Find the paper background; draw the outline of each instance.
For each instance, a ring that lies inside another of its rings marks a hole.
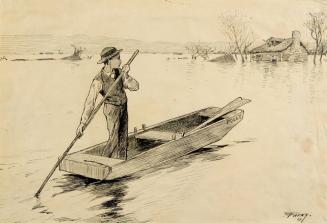
[[[325,7],[325,1],[260,1],[256,0],[240,1],[89,1],[38,1],[0,0],[0,12],[1,56],[6,56],[9,61],[0,61],[0,177],[0,222],[7,222],[193,222],[299,222],[298,218],[284,216],[286,211],[311,214],[303,222],[327,222],[327,186],[326,181],[327,137],[327,101],[326,56],[321,64],[313,65],[311,55],[307,63],[262,63],[248,62],[243,66],[240,61],[232,65],[218,64],[200,60],[180,59],[174,54],[148,54],[141,52],[131,66],[131,74],[140,82],[140,91],[128,92],[129,104],[129,130],[144,123],[148,125],[209,106],[222,106],[239,96],[252,99],[251,103],[243,108],[245,112],[244,120],[222,140],[216,143],[219,149],[188,156],[178,160],[173,164],[135,180],[98,185],[57,171],[45,188],[40,201],[32,197],[59,156],[73,139],[90,83],[101,66],[96,64],[101,48],[107,46],[104,40],[98,45],[86,45],[97,36],[116,38],[116,44],[112,39],[106,43],[125,48],[121,58],[125,61],[138,46],[121,44],[120,39],[136,39],[146,43],[156,51],[159,42],[176,42],[181,45],[190,42],[214,42],[225,41],[218,26],[217,17],[220,13],[236,10],[250,17],[259,43],[272,36],[289,38],[293,30],[300,30],[304,42],[311,42],[310,37],[303,24],[307,12]],[[36,61],[40,51],[58,50],[56,40],[66,55],[71,53],[70,43],[87,46],[87,54],[93,58],[75,62],[58,60],[50,61]],[[73,151],[104,141],[107,136],[104,117],[101,110],[80,141],[74,146]],[[30,61],[10,61],[18,58],[26,58]]]

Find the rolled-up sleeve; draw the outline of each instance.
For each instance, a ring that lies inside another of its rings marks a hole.
[[[102,87],[100,82],[97,80],[93,80],[90,87],[89,91],[84,104],[84,107],[80,122],[84,124],[85,124],[92,113],[94,108],[97,97],[99,92],[100,92],[101,88]]]
[[[129,89],[131,91],[137,91],[139,89],[139,85],[138,81],[137,81],[132,77],[128,75],[128,77],[127,79],[124,75],[123,80],[123,84],[125,89]]]

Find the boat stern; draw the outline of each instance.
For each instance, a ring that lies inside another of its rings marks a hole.
[[[94,179],[101,180],[105,179],[112,171],[112,166],[113,166],[124,161],[124,160],[110,158],[98,156],[82,153],[75,153],[70,155],[69,155],[63,159],[59,166],[59,170],[83,176]]]

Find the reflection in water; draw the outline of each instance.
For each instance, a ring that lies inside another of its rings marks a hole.
[[[326,87],[322,86],[319,86],[326,79],[323,74],[324,70],[324,64],[318,64],[314,66],[308,62],[278,62],[274,63],[262,61],[258,62],[248,63],[240,67],[239,75],[235,78],[235,82],[241,85],[245,85],[251,83],[253,84],[258,77],[253,77],[253,75],[260,75],[261,79],[260,83],[262,90],[267,89],[275,90],[280,92],[280,94],[287,98],[287,102],[292,104],[295,94],[299,92],[294,92],[296,88],[300,88],[305,94],[308,86],[308,92],[311,104],[315,99],[321,95],[321,91],[325,91]],[[279,94],[279,93],[276,93],[276,97]],[[285,91],[282,94],[281,91]],[[256,70],[256,72],[252,71]]]
[[[109,199],[95,206],[91,207],[93,209],[105,209],[106,211],[98,217],[104,220],[115,219],[120,218],[124,218],[124,216],[119,214],[119,212],[121,209],[120,204],[127,192],[126,191],[127,187],[126,182],[136,178],[127,177],[112,181],[108,182],[103,182],[90,179],[79,176],[66,174],[60,181],[57,181],[57,187],[61,188],[62,192],[52,195],[55,196],[77,190],[93,194],[94,196],[94,200],[101,197],[108,197]]]
[[[308,82],[310,98],[310,102],[313,103],[317,97],[319,98],[326,93],[326,88],[322,87],[321,85],[323,82],[325,77],[324,76],[324,69],[323,64],[317,63],[319,64],[317,64],[311,68],[311,72],[308,72]]]
[[[258,65],[258,63],[262,63],[262,65],[264,70],[263,75],[262,86],[263,88],[267,87],[267,83],[269,86],[269,81],[275,78],[275,72],[277,65],[277,63],[260,62],[257,62]]]
[[[32,210],[38,211],[39,213],[48,215],[51,214],[53,219],[58,222],[69,221],[79,221],[81,220],[91,222],[134,222],[132,217],[122,215],[118,212],[122,210],[121,203],[128,201],[123,199],[127,192],[127,187],[126,183],[137,178],[135,177],[127,177],[107,182],[103,182],[91,179],[76,175],[64,174],[61,178],[57,179],[53,187],[60,189],[60,192],[54,193],[51,199],[58,199],[63,206],[66,202],[65,199],[70,199],[69,203],[78,203],[83,201],[79,201],[83,195],[88,194],[93,196],[89,201],[91,203],[100,199],[100,203],[96,202],[87,208],[88,210],[84,209],[81,207],[79,212],[82,213],[73,218],[65,216],[61,216],[54,210],[46,205],[49,201],[42,203],[42,198],[37,200],[36,204],[33,206]],[[83,219],[89,215],[84,215],[85,211],[94,211],[99,209],[102,213],[85,219]],[[78,196],[73,196],[75,192],[80,192]],[[80,207],[73,207],[78,209]]]

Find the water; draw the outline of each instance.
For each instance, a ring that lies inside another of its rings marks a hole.
[[[129,128],[140,127],[142,123],[149,125],[208,106],[222,106],[239,96],[252,99],[251,103],[245,106],[245,119],[229,133],[224,139],[217,143],[218,147],[197,152],[152,172],[142,173],[132,178],[108,183],[101,183],[57,171],[46,186],[39,201],[32,197],[56,160],[73,138],[82,111],[82,107],[91,80],[100,68],[96,63],[97,55],[90,60],[72,62],[59,60],[51,61],[0,62],[1,78],[0,112],[1,116],[0,143],[0,222],[103,222],[107,221],[114,222],[278,222],[291,220],[285,218],[284,212],[293,211],[312,214],[306,221],[311,222],[327,222],[327,176],[326,172],[327,150],[327,90],[326,63],[313,65],[311,59],[306,63],[275,63],[219,64],[200,61],[169,59],[174,55],[160,55],[140,54],[132,64],[131,73],[140,83],[140,91],[128,92],[129,102]],[[104,141],[107,136],[104,116],[100,111],[79,142],[74,146],[73,151]],[[122,54],[124,62],[131,55]]]

